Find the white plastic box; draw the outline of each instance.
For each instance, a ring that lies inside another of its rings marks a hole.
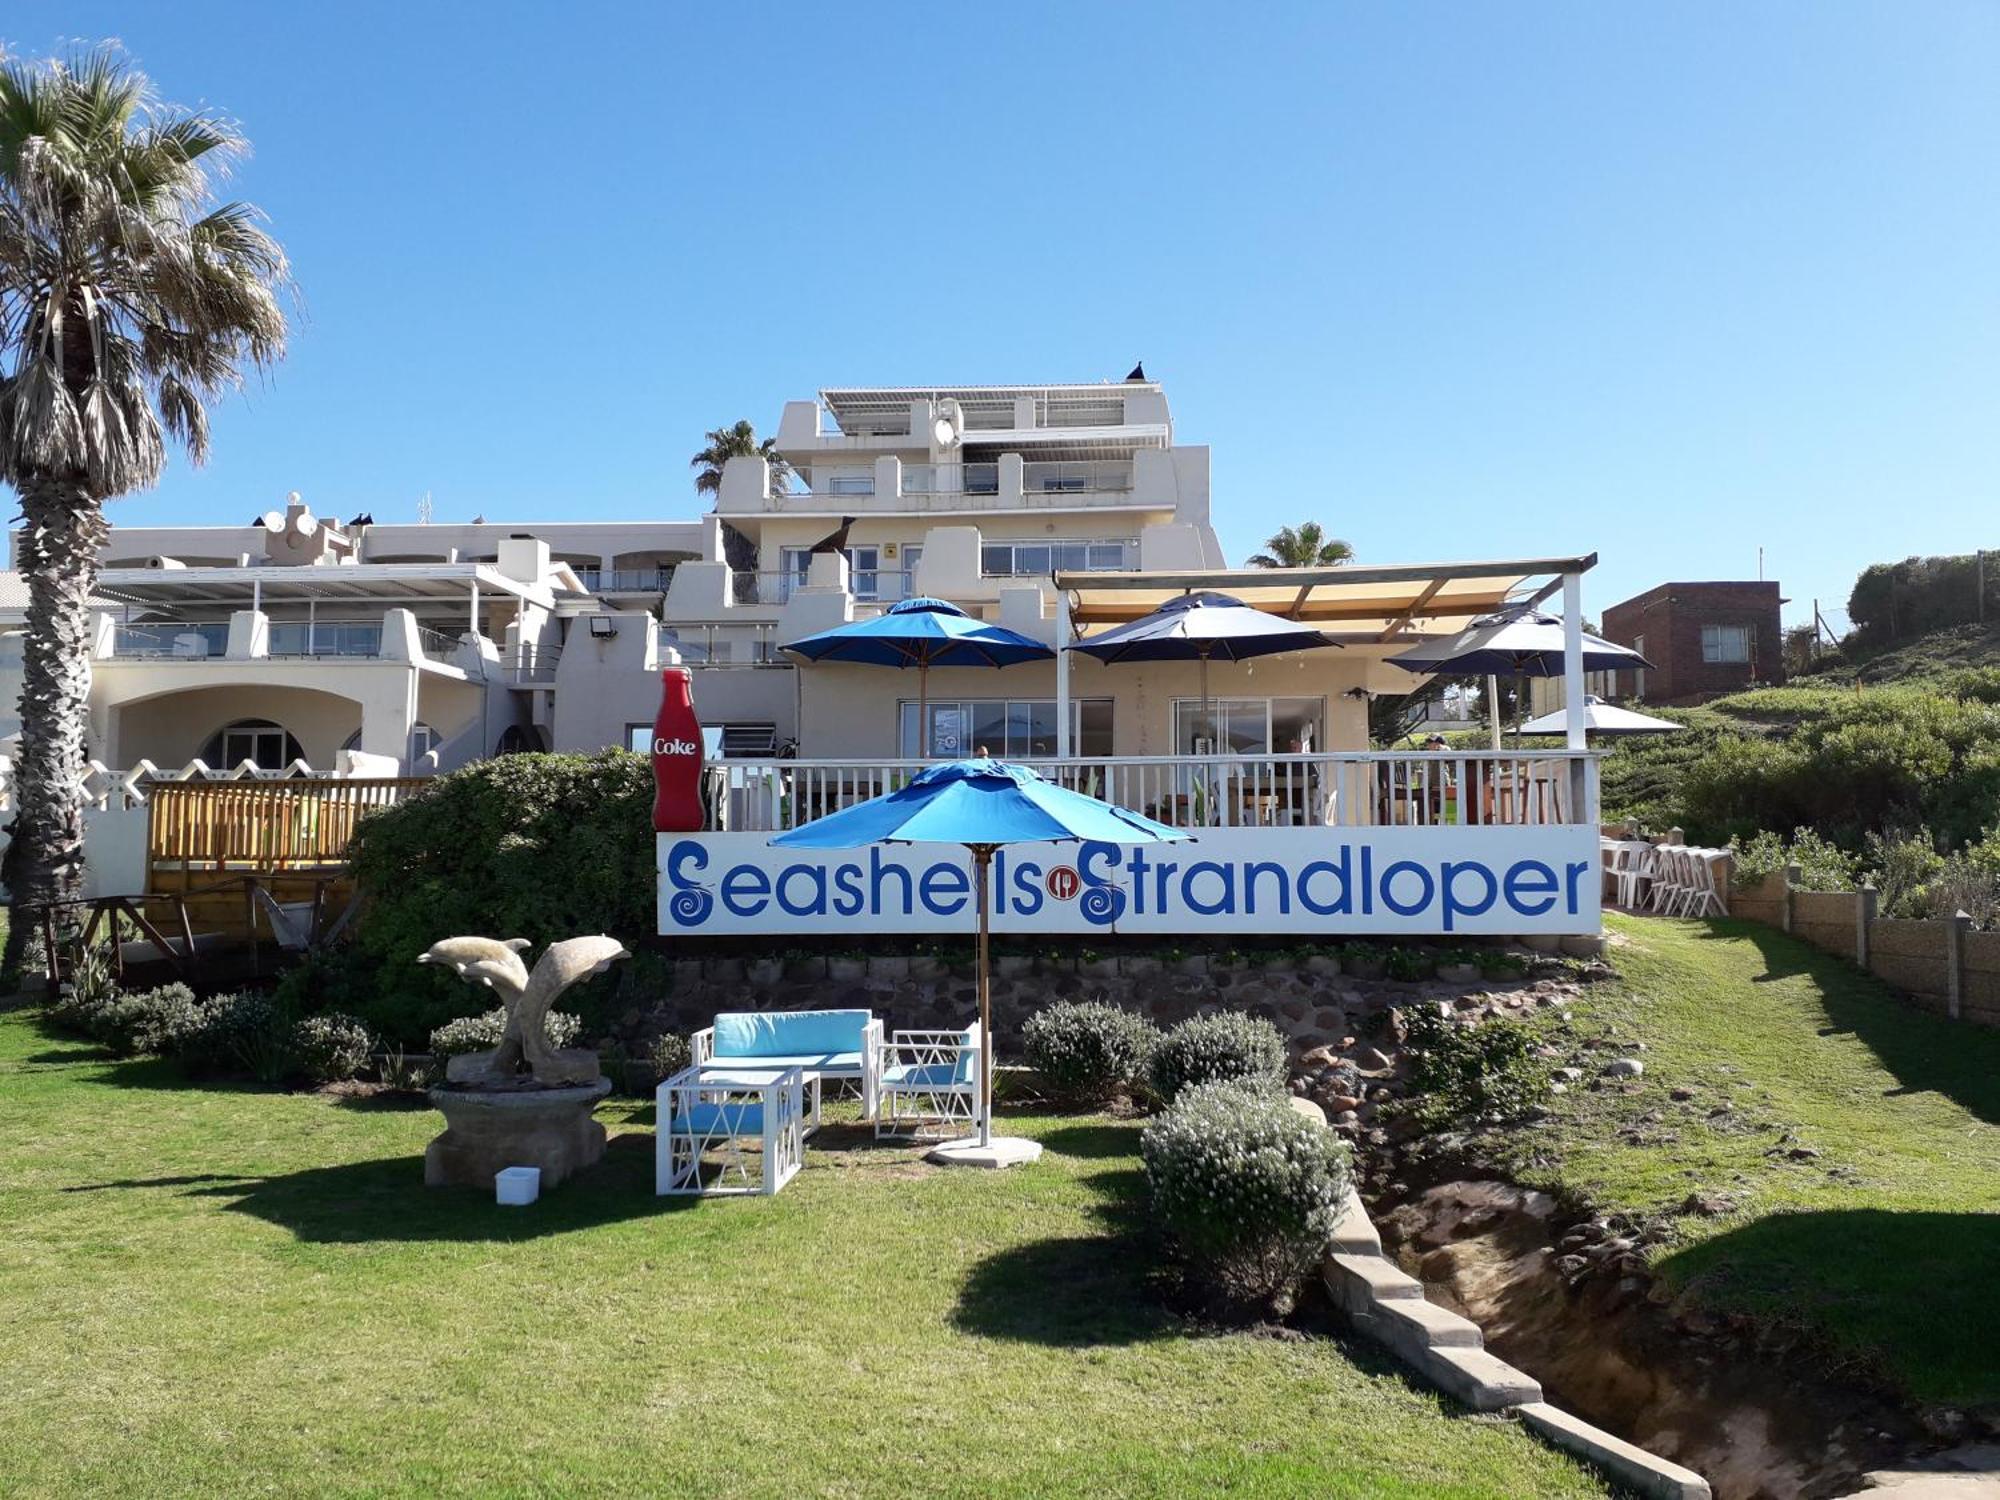
[[[496,1201],[501,1206],[524,1206],[534,1203],[538,1199],[540,1168],[515,1166],[500,1170],[495,1177]]]

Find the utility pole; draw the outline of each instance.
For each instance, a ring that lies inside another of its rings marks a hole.
[[[1975,548],[1976,589],[1976,615],[1978,623],[1983,626],[1985,622],[1984,599],[1984,591],[1983,548]]]

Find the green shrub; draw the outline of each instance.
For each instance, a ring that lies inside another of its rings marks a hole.
[[[440,1061],[456,1056],[490,1050],[499,1046],[505,1031],[506,1013],[503,1006],[477,1016],[460,1018],[435,1029],[430,1033],[429,1046],[434,1058]],[[549,1012],[546,1017],[546,1030],[553,1047],[564,1048],[572,1046],[582,1031],[582,1021],[576,1016],[560,1012]]]
[[[372,1050],[372,1037],[364,1023],[354,1017],[337,1013],[325,1013],[305,1017],[295,1028],[292,1043],[297,1069],[307,1078],[316,1083],[343,1082],[354,1078],[368,1067]]]
[[[1300,1284],[1323,1259],[1350,1182],[1348,1148],[1333,1131],[1293,1110],[1282,1095],[1251,1082],[1205,1084],[1187,1089],[1142,1132],[1141,1144],[1154,1221],[1202,1289],[1218,1302],[1234,1308],[1289,1312]]]
[[[192,1022],[169,1041],[173,1054],[192,1072],[247,1076],[264,1084],[280,1083],[293,1069],[292,1028],[285,1013],[271,999],[256,993],[224,993],[202,1001]]]
[[[1927,833],[1899,830],[1888,833],[1870,832],[1866,838],[1864,862],[1877,889],[1880,915],[1892,917],[1918,916],[1924,887],[1940,873],[1944,864]]]
[[[1143,1078],[1160,1033],[1144,1017],[1102,1001],[1054,1003],[1030,1017],[1023,1029],[1024,1055],[1051,1091],[1059,1097],[1080,1104],[1101,1104],[1122,1088]]]
[[[652,1042],[648,1050],[648,1057],[657,1076],[662,1080],[679,1072],[692,1064],[692,1050],[688,1037],[675,1033],[663,1033]]]
[[[64,974],[53,999],[47,1004],[45,1013],[50,1021],[64,1031],[93,1040],[98,1039],[94,1024],[98,1011],[120,993],[109,950],[101,945],[85,946],[77,943],[66,955]]]
[[[144,1015],[134,1030],[133,1039],[136,1050],[160,1056],[175,1056],[183,1038],[202,1024],[202,1005],[188,985],[176,982],[152,990],[135,997],[143,1005]]]
[[[1419,1005],[1405,1014],[1405,1055],[1409,1060],[1409,1093],[1404,1112],[1427,1130],[1474,1120],[1510,1121],[1521,1118],[1546,1097],[1550,1078],[1549,1064],[1536,1055],[1540,1042],[1539,1028],[1527,1022],[1493,1019],[1476,1025],[1457,1022],[1438,1005]]]
[[[1431,955],[1423,950],[1409,947],[1396,946],[1389,949],[1384,962],[1386,976],[1392,980],[1405,983],[1419,981],[1431,974],[1435,966]]]
[[[1150,1069],[1154,1090],[1169,1104],[1185,1089],[1207,1083],[1242,1082],[1255,1084],[1274,1092],[1283,1086],[1287,1068],[1287,1049],[1283,1036],[1271,1022],[1236,1011],[1191,1018],[1165,1032],[1153,1049]]]
[[[363,819],[351,850],[366,906],[352,946],[363,977],[338,1000],[391,1042],[411,1044],[465,1011],[473,997],[461,979],[441,967],[417,965],[416,957],[441,938],[464,934],[528,939],[537,951],[552,941],[600,931],[631,940],[653,933],[656,916],[655,848],[650,816],[653,787],[647,759],[620,750],[591,756],[519,754],[484,760],[436,779],[419,794]],[[586,1015],[598,1014],[627,981],[614,971],[570,992],[567,1001]]]
[[[1799,866],[1801,888],[1818,891],[1844,891],[1857,887],[1857,861],[1810,828],[1796,827],[1789,842],[1770,832],[1763,832],[1732,846],[1732,884],[1752,885],[1796,862]]]

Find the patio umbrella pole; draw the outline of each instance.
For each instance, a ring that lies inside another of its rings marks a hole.
[[[919,732],[918,759],[924,760],[929,758],[929,739],[927,719],[927,690],[928,656],[923,656],[918,659],[919,687]]]
[[[980,1119],[979,1140],[982,1147],[991,1146],[991,1130],[993,1045],[990,1009],[990,923],[988,893],[990,864],[994,847],[990,845],[971,845],[975,866],[975,896],[979,914],[977,947],[978,1001],[981,1035],[980,1072]]]

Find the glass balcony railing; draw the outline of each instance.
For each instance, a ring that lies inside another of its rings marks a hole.
[[[116,625],[112,651],[115,657],[175,657],[196,659],[227,654],[229,628],[226,622],[148,622]]]
[[[274,657],[374,657],[380,655],[382,630],[381,622],[334,621],[299,622],[272,622],[269,632],[269,654]]]

